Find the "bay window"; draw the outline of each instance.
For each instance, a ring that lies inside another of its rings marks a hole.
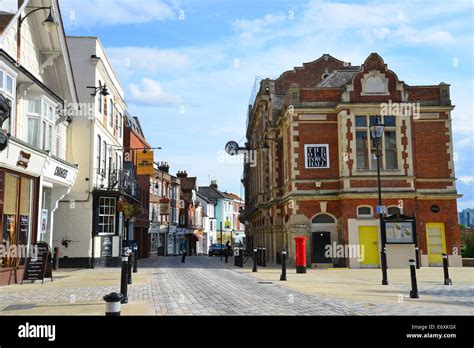
[[[8,133],[12,133],[12,129],[11,125],[13,124],[14,114],[16,109],[15,104],[15,78],[4,70],[0,68],[0,92],[3,93],[6,98],[10,100],[12,107],[12,114],[10,118],[6,120],[4,124],[3,123],[3,128],[7,130]]]
[[[372,140],[370,130],[370,126],[374,124],[376,120],[376,116],[368,116],[364,115],[355,117],[356,160],[357,170],[376,170],[377,166],[376,147]],[[390,170],[398,169],[397,138],[397,132],[395,116],[382,116],[382,122],[385,126],[385,133],[380,145],[382,155],[381,160],[381,169]]]
[[[38,98],[29,98],[27,112],[27,143],[38,148],[40,148],[46,151],[53,151],[53,142],[55,126],[55,109],[53,105],[44,99]]]

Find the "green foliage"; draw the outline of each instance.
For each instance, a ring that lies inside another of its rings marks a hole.
[[[474,235],[469,235],[464,238],[464,245],[465,245],[462,256],[465,258],[474,258]]]

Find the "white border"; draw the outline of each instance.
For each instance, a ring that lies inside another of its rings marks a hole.
[[[329,144],[306,144],[304,145],[305,157],[305,169],[329,169],[330,167],[330,159]],[[308,167],[307,164],[308,157],[307,154],[307,148],[310,147],[325,147],[327,151],[327,166],[323,167]]]

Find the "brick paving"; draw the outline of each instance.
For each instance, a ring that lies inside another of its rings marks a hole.
[[[305,294],[279,286],[277,282],[265,282],[243,273],[237,272],[215,260],[207,257],[188,257],[185,264],[181,263],[181,257],[170,257],[140,261],[139,272],[149,273],[150,281],[146,284],[133,284],[129,286],[129,301],[147,301],[153,304],[156,315],[285,315],[293,316],[298,315],[474,315],[473,286],[454,285],[454,286],[421,285],[419,289],[420,297],[424,294],[446,298],[447,303],[451,302],[456,305],[456,313],[451,309],[424,306],[411,302],[388,304],[376,304],[367,302],[333,299],[321,295]],[[61,302],[101,301],[105,294],[120,290],[118,286],[93,286],[7,293],[0,293],[0,304],[4,311],[35,304]],[[406,286],[400,286],[401,291],[408,293]],[[121,272],[117,269],[110,269],[110,272]]]

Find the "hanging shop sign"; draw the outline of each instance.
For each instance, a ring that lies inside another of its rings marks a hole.
[[[153,175],[154,173],[154,155],[153,151],[149,150],[145,151],[141,151],[137,153],[137,175]]]
[[[322,169],[330,167],[329,158],[329,144],[306,144],[305,147],[305,168],[310,169]]]
[[[160,215],[169,215],[170,205],[170,200],[167,198],[163,198],[161,199],[160,200],[159,206],[160,208]]]

